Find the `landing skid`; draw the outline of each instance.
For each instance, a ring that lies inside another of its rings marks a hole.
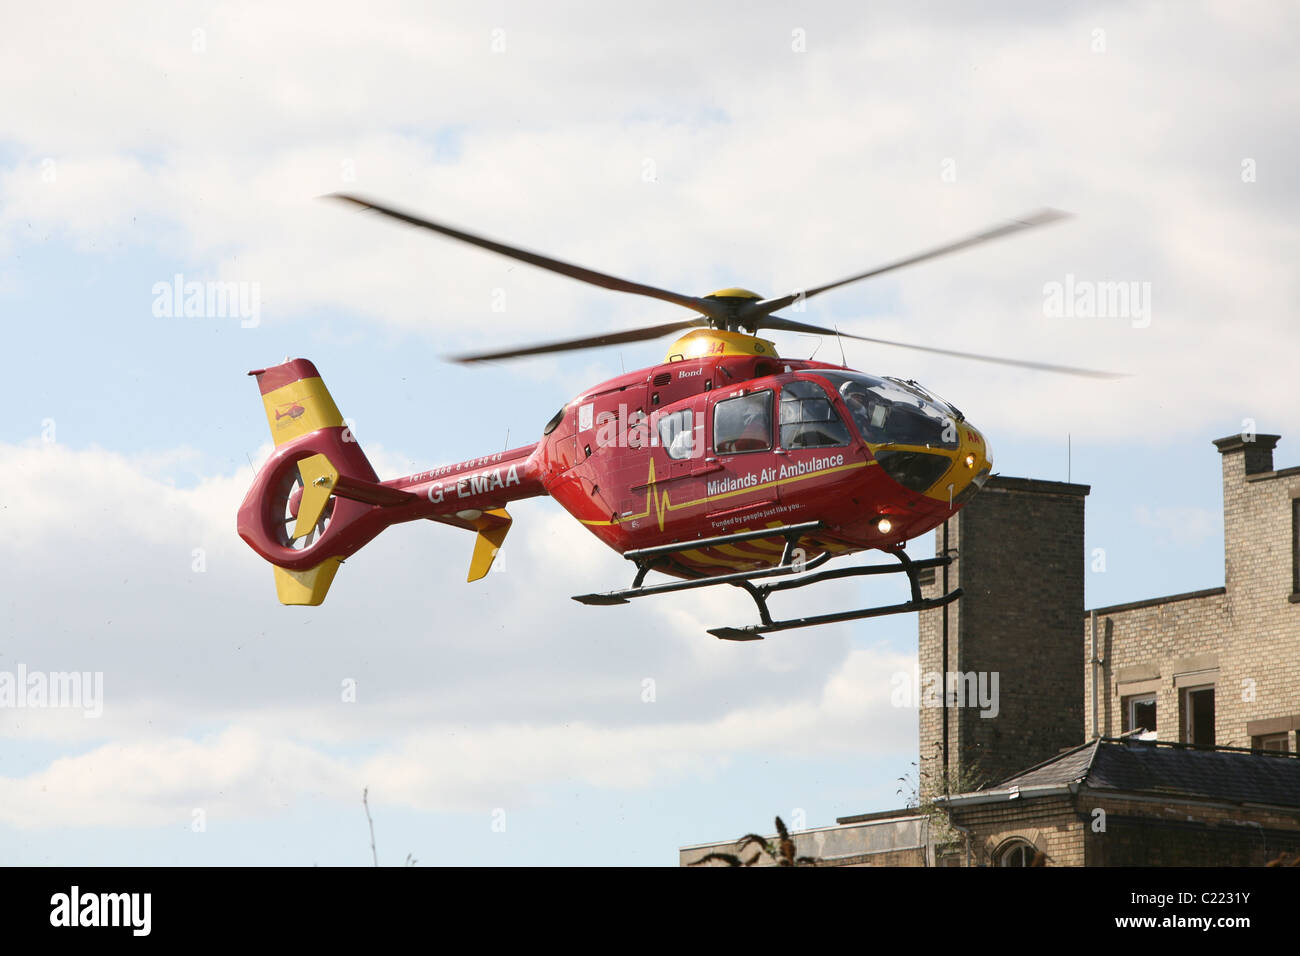
[[[822,523],[814,521],[626,552],[624,556],[636,564],[637,572],[631,587],[623,590],[575,596],[574,600],[593,607],[626,604],[632,598],[728,584],[744,589],[755,602],[762,622],[757,626],[710,628],[707,632],[720,639],[738,641],[761,640],[765,634],[797,628],[938,608],[950,603],[962,595],[961,587],[938,597],[926,599],[921,596],[918,571],[951,563],[950,555],[913,561],[901,550],[888,552],[899,560],[899,566],[871,565],[823,571],[815,570],[833,557],[828,551],[809,561],[795,560],[796,545],[801,538],[822,528]],[[773,592],[796,589],[828,580],[902,572],[908,576],[912,599],[899,604],[774,621],[767,606],[767,599]],[[780,563],[772,568],[707,576],[696,579],[644,586],[645,575],[672,556],[685,551],[772,537],[784,537],[785,545]],[[767,578],[785,578],[771,583],[754,584]]]

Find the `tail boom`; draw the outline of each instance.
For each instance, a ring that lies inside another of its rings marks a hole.
[[[300,359],[255,372],[276,448],[256,475],[236,519],[239,534],[256,553],[275,566],[277,593],[282,603],[317,605],[323,601],[339,565],[391,524],[427,519],[477,532],[468,580],[477,580],[486,574],[512,523],[505,505],[512,501],[545,494],[538,443],[382,482],[351,435],[312,362]]]

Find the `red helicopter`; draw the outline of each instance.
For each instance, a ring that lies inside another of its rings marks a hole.
[[[285,604],[320,605],[340,564],[390,525],[424,518],[477,532],[467,580],[485,576],[512,525],[507,503],[549,494],[590,531],[636,565],[630,588],[574,598],[587,605],[624,604],[631,598],[723,584],[741,587],[756,601],[760,624],[710,629],[720,639],[753,640],[773,631],[939,607],[959,597],[960,589],[927,600],[921,596],[917,572],[950,562],[950,555],[912,561],[903,550],[906,542],[938,526],[970,500],[991,473],[986,439],[957,408],[911,380],[872,375],[822,361],[782,359],[761,330],[809,332],[1074,375],[1114,377],[1111,373],[873,339],[779,317],[775,312],[828,290],[1061,219],[1065,215],[1049,209],[832,283],[769,299],[735,287],[698,298],[631,282],[474,235],[355,196],[336,194],[332,198],[598,286],[666,301],[693,310],[693,318],[647,328],[454,358],[459,362],[478,362],[640,341],[680,332],[660,365],[621,375],[581,393],[557,412],[533,444],[382,482],[353,439],[313,363],[301,358],[249,373],[257,379],[276,446],[238,510],[238,534],[274,568],[279,600]],[[768,595],[833,579],[894,572],[906,573],[912,589],[908,602],[774,621],[767,606]],[[868,550],[883,551],[899,562],[818,570],[830,559]],[[672,579],[646,585],[652,570]]]

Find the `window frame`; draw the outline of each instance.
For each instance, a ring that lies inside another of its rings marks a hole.
[[[785,383],[781,387],[781,395],[777,405],[774,422],[777,442],[776,446],[785,451],[799,451],[809,449],[838,448],[848,448],[857,440],[855,431],[845,419],[836,402],[837,394],[832,397],[832,393],[826,386],[812,379],[799,378]],[[801,419],[797,422],[787,423],[791,425],[802,425],[815,424],[820,421],[837,423],[844,433],[844,440],[825,444],[805,444],[793,446],[785,444],[784,428],[788,425],[782,419],[781,408],[786,404],[788,391],[792,386],[806,386],[814,390],[818,395],[801,397],[791,396],[790,401],[800,403],[800,412],[802,416],[802,403],[806,401],[824,401],[829,409],[831,418],[819,420]]]
[[[1033,866],[1034,860],[1038,857],[1039,851],[1033,844],[1022,838],[1013,838],[997,849],[994,859],[997,867],[1014,868],[1029,868]],[[1012,862],[1014,857],[1018,857],[1021,862]]]
[[[1292,522],[1292,576],[1290,600],[1294,603],[1300,602],[1300,496],[1291,498]]]
[[[1138,725],[1133,709],[1136,704],[1150,703],[1155,710],[1155,726],[1149,727],[1142,725],[1144,731],[1151,732],[1157,732],[1159,727],[1158,700],[1158,694],[1154,692],[1148,692],[1124,696],[1121,700],[1123,707],[1123,726],[1122,731],[1126,733],[1136,730]]]
[[[715,399],[713,403],[711,422],[710,446],[715,455],[726,456],[762,453],[771,453],[775,448],[776,408],[775,391],[771,386],[728,397]],[[718,448],[717,433],[717,420],[719,408],[727,403],[752,398],[756,396],[764,396],[767,404],[767,444],[764,448],[722,450]]]
[[[1216,744],[1216,734],[1217,710],[1214,709],[1217,702],[1214,697],[1216,686],[1211,683],[1180,688],[1180,742],[1199,748],[1213,748]],[[1213,717],[1210,728],[1211,738],[1208,743],[1194,741],[1194,717],[1192,695],[1202,693],[1207,691],[1211,694],[1211,704]]]
[[[1252,740],[1252,749],[1268,752],[1286,754],[1292,753],[1291,746],[1291,736],[1290,731],[1270,734],[1256,735]],[[1279,748],[1268,746],[1269,743],[1279,743],[1283,746]]]
[[[655,421],[656,435],[655,441],[664,451],[665,456],[671,461],[688,461],[702,456],[702,449],[695,447],[696,439],[693,407],[687,407],[658,413]],[[673,442],[684,433],[689,433],[691,437],[691,447],[684,456],[676,456],[671,450]],[[685,428],[679,429],[672,435],[672,441],[664,441],[664,425],[679,416],[685,416],[686,423]]]

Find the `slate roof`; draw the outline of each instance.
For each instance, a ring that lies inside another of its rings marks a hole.
[[[1300,808],[1300,758],[1221,749],[1216,750],[1196,749],[1164,742],[1103,738],[1077,747],[990,787],[990,791],[1058,784],[1081,783],[1092,789],[1135,793],[1192,796],[1234,803],[1247,803]]]

